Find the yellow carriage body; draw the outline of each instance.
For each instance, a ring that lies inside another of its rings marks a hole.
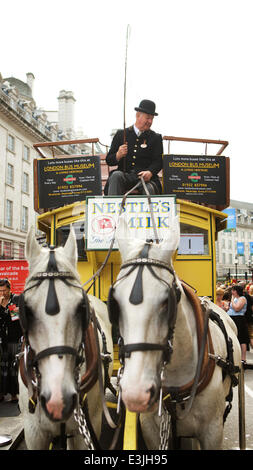
[[[180,216],[180,227],[181,233],[200,233],[204,238],[204,254],[199,255],[185,254],[176,254],[174,261],[174,267],[179,277],[196,289],[198,296],[208,296],[215,301],[216,271],[216,265],[215,242],[218,231],[226,228],[226,215],[219,211],[182,200],[177,200],[177,206]],[[50,211],[38,216],[38,228],[46,234],[47,240],[51,245],[58,245],[64,228],[68,228],[70,224],[78,225],[80,234],[81,226],[83,231],[81,249],[81,254],[79,249],[78,271],[83,285],[100,268],[106,257],[107,251],[85,251],[84,247],[85,207],[85,202],[79,202]],[[117,276],[121,265],[120,252],[112,251],[106,265],[98,278],[92,286],[89,292],[106,302],[110,286]],[[123,450],[133,450],[138,449],[137,422],[137,414],[126,411],[124,429]],[[116,375],[120,366],[118,355],[117,345],[114,345],[114,375]]]
[[[185,233],[190,234],[201,234],[204,238],[204,252],[198,255],[194,254],[176,254],[174,261],[174,267],[179,277],[194,288],[199,296],[208,296],[215,301],[216,273],[216,264],[215,243],[218,231],[223,230],[226,226],[226,215],[222,212],[200,205],[183,200],[177,199],[177,206],[180,216],[180,225],[181,235]],[[72,224],[82,229],[82,244],[79,248],[79,252],[78,271],[83,284],[101,267],[108,251],[85,251],[84,239],[85,237],[85,202],[79,202],[56,209],[38,216],[38,228],[46,234],[48,242],[53,245],[58,245],[62,238],[62,234],[65,228]],[[114,250],[110,255],[108,262],[89,292],[106,302],[110,286],[117,276],[121,265],[120,253]]]

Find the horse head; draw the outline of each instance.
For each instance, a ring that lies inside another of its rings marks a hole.
[[[71,228],[68,239],[64,247],[42,247],[36,242],[33,227],[29,232],[26,243],[26,254],[29,264],[29,273],[24,292],[21,296],[20,303],[20,321],[23,329],[27,344],[33,353],[33,360],[32,367],[36,372],[36,376],[38,392],[42,406],[47,416],[54,421],[66,421],[76,406],[78,394],[78,375],[80,364],[83,360],[83,350],[84,332],[87,327],[89,319],[89,304],[86,294],[81,288],[79,276],[76,269],[77,257],[77,250],[74,232]]]
[[[167,240],[159,244],[130,238],[124,216],[121,216],[116,234],[118,244],[123,262],[117,279],[109,293],[108,301],[111,320],[119,323],[120,337],[120,354],[123,365],[120,382],[123,402],[130,411],[143,412],[152,410],[157,404],[161,382],[161,374],[164,363],[169,362],[172,349],[171,345],[176,319],[177,306],[180,296],[181,288],[175,275],[172,263],[173,256],[179,244],[179,223],[176,216],[171,226]]]

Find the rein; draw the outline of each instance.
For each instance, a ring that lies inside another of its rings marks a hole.
[[[151,197],[144,180],[143,177],[140,177],[140,181],[132,188],[127,192],[124,195],[121,202],[121,208],[120,206],[119,216],[121,215],[124,209],[127,197],[138,188],[142,184],[147,197],[151,216],[154,233],[154,236],[156,243],[159,243],[158,236],[154,216],[154,210],[153,212]],[[115,225],[113,236],[106,256],[100,267],[82,286],[83,287],[90,283],[92,281],[91,285],[85,291],[88,292],[105,267],[108,261],[114,246],[116,235],[116,227]]]

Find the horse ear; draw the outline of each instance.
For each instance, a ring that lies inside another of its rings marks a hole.
[[[26,258],[30,261],[33,257],[37,257],[39,256],[41,252],[41,248],[36,240],[35,235],[35,231],[34,226],[31,226],[28,233],[26,241]]]
[[[64,252],[68,259],[74,267],[76,267],[77,259],[77,247],[75,234],[73,226],[71,224],[69,235],[64,247]]]
[[[139,239],[135,238],[131,238],[131,236],[126,218],[123,212],[119,217],[116,229],[116,238],[121,256],[123,261],[130,259],[135,256],[141,251],[146,241]]]
[[[174,242],[172,246],[173,251],[174,251],[179,247],[180,239],[180,227],[179,216],[175,216],[173,219],[172,227],[171,228],[172,236],[172,240],[174,240]]]

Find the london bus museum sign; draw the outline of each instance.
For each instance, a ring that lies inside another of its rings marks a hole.
[[[174,194],[177,198],[186,199],[196,203],[203,203],[211,205],[226,207],[229,203],[229,158],[224,156],[172,155],[164,155],[163,160],[163,174],[164,194]]]
[[[73,156],[71,157],[59,157],[51,159],[47,158],[37,159],[34,160],[34,186],[35,190],[34,199],[35,210],[39,208],[43,209],[60,207],[65,204],[70,204],[77,201],[85,200],[86,196],[98,195],[102,195],[102,186],[100,160],[100,156]]]
[[[102,197],[87,197],[86,202],[86,250],[108,250],[115,232],[115,228],[117,224],[122,202],[122,196],[106,196]],[[126,218],[128,228],[124,238],[138,238],[144,240],[154,240],[155,236],[152,221],[148,199],[144,196],[129,196],[126,200],[123,213]],[[175,197],[166,195],[162,196],[151,196],[151,206],[154,218],[158,236],[160,241],[164,240],[169,232],[168,229],[173,222],[173,218],[176,214],[176,204]],[[119,249],[115,239],[113,249]]]

